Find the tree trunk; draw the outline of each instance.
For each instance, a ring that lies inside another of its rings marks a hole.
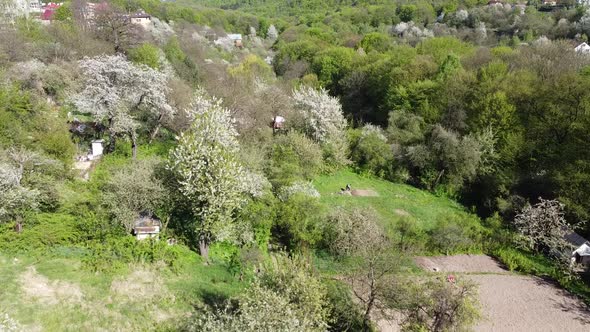
[[[133,160],[135,160],[137,156],[137,138],[135,133],[133,133],[131,134],[132,148],[132,156]]]
[[[210,246],[209,240],[206,236],[202,235],[199,238],[199,248],[200,254],[204,259],[207,266],[209,263],[208,257],[209,253],[209,244]]]
[[[370,315],[374,305],[376,293],[374,269],[371,266],[369,274],[370,285],[369,294],[369,298],[367,302],[367,305],[363,320],[365,328],[368,329],[370,325],[370,321],[371,319]]]
[[[152,142],[155,138],[159,132],[161,125],[159,121],[158,123],[152,132],[150,136],[149,143],[150,145]]]

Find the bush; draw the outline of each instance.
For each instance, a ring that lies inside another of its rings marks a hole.
[[[460,252],[481,251],[482,246],[481,239],[481,227],[475,217],[452,216],[448,216],[438,220],[434,227],[426,233],[431,237],[428,242],[429,250],[438,253],[443,253],[447,255]]]
[[[328,331],[362,331],[365,327],[363,323],[363,314],[359,305],[352,300],[350,289],[340,282],[335,281],[327,283],[327,298],[331,307],[330,317],[329,319],[331,323]]]
[[[129,51],[129,59],[136,64],[141,64],[145,65],[154,69],[159,69],[160,65],[159,54],[160,50],[155,46],[149,43],[145,43],[140,46],[133,49]]]
[[[320,173],[323,167],[322,151],[319,145],[303,135],[295,131],[291,131],[287,135],[277,137],[272,147],[269,162],[266,168],[266,172],[271,183],[276,187],[290,184],[298,179],[311,180]]]
[[[92,242],[87,245],[88,253],[83,260],[83,264],[92,271],[96,272],[113,271],[123,266],[131,263],[148,264],[162,262],[174,270],[178,267],[177,262],[181,249],[177,246],[169,246],[166,241],[150,239],[139,241],[134,237],[128,236],[123,237],[112,237],[103,242]]]
[[[393,171],[393,152],[391,147],[388,143],[383,130],[378,127],[371,125],[365,125],[362,129],[351,131],[349,135],[351,150],[351,158],[359,168],[372,174],[385,178],[391,179]]]
[[[321,240],[322,233],[320,219],[320,205],[317,198],[310,197],[302,194],[295,194],[278,207],[277,214],[277,220],[272,231],[276,239],[290,250],[300,249],[305,250],[310,247],[312,247]]]
[[[51,214],[47,213],[42,213],[33,217],[20,233],[16,233],[13,228],[14,224],[6,224],[0,225],[0,251],[10,253],[37,252],[45,252],[51,248],[59,246],[72,246],[80,243],[83,237],[82,233],[78,227],[78,220],[71,215],[56,213]]]

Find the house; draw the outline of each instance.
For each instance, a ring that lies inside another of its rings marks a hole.
[[[572,231],[567,231],[563,238],[575,249],[571,253],[571,260],[572,264],[576,263],[579,264],[590,265],[590,242],[578,234]]]
[[[574,48],[575,51],[579,53],[585,54],[589,54],[590,52],[590,45],[588,45],[585,41]]]
[[[542,0],[542,5],[545,6],[557,6],[557,0]]]
[[[131,23],[134,24],[140,25],[145,28],[146,27],[151,23],[151,16],[148,14],[144,12],[137,12],[139,13],[130,14],[129,17]]]
[[[42,12],[40,16],[41,22],[44,24],[48,24],[52,21],[54,16],[57,9],[61,7],[62,3],[48,3],[48,4],[42,7]]]
[[[242,35],[240,34],[228,34],[228,37],[232,42],[233,40],[234,46],[241,48],[243,46],[242,43]]]
[[[133,234],[137,240],[142,240],[148,238],[158,238],[161,227],[161,221],[158,219],[148,214],[141,214],[139,218],[136,219],[133,230]]]

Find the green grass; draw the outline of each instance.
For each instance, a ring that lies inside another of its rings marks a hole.
[[[344,170],[334,174],[321,176],[314,181],[315,186],[322,196],[321,201],[325,206],[330,208],[340,206],[347,208],[362,207],[373,207],[381,217],[385,227],[390,227],[394,225],[402,218],[406,217],[414,220],[425,230],[431,229],[439,218],[456,216],[463,217],[469,214],[464,207],[452,200],[442,197],[438,197],[427,192],[407,185],[394,183],[377,178],[359,175],[349,170]],[[353,189],[368,189],[376,191],[379,195],[378,197],[355,197],[344,195],[339,195],[338,192],[349,183]]]
[[[246,283],[229,273],[227,268],[219,258],[212,257],[213,265],[204,266],[199,255],[182,247],[179,268],[174,272],[160,264],[144,265],[130,265],[113,273],[94,273],[85,268],[79,258],[68,258],[53,256],[15,256],[0,255],[0,313],[6,313],[21,324],[24,329],[39,329],[45,331],[115,330],[144,331],[153,330],[165,324],[178,322],[199,303],[213,304],[238,293],[245,287]],[[145,271],[156,280],[153,286],[149,286],[149,295],[134,297],[119,293],[113,289],[114,282],[123,281],[131,284],[137,271]],[[44,298],[33,295],[25,290],[24,283],[37,284],[24,277],[32,268],[36,269],[34,280],[51,292],[60,291],[69,286],[81,290],[82,300],[72,300],[70,295],[57,295]]]

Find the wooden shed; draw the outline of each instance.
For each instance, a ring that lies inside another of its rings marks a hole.
[[[142,240],[148,238],[159,238],[159,233],[161,229],[161,221],[153,216],[146,215],[142,215],[135,221],[135,225],[133,229],[133,234],[138,240]]]

